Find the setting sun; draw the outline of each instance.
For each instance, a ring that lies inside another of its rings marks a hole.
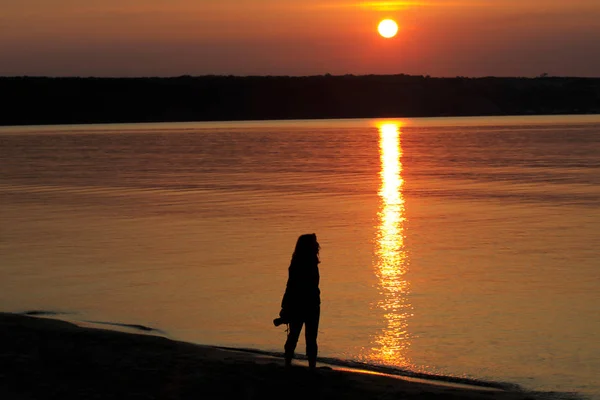
[[[397,33],[398,31],[398,27],[397,23],[393,20],[389,19],[385,19],[380,22],[378,26],[378,31],[381,36],[385,38],[390,38],[394,37]]]

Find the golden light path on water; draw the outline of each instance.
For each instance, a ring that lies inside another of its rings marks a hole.
[[[396,122],[378,124],[381,168],[380,174],[381,182],[379,193],[381,200],[381,206],[378,216],[378,228],[376,244],[376,256],[375,272],[378,278],[378,287],[381,295],[376,307],[383,312],[384,326],[374,339],[370,360],[398,366],[407,366],[411,363],[406,353],[411,341],[407,331],[408,323],[412,308],[408,301],[409,284],[405,277],[409,266],[409,260],[404,242],[405,204],[403,193],[401,131],[401,125]]]

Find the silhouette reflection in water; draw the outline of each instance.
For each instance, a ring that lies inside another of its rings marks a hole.
[[[404,242],[405,204],[403,193],[401,132],[399,123],[383,123],[378,125],[379,135],[381,169],[380,173],[381,183],[379,194],[381,201],[381,207],[377,217],[379,222],[376,243],[376,255],[375,272],[378,278],[378,286],[380,297],[377,306],[383,313],[385,326],[374,339],[371,353],[369,357],[372,361],[376,361],[397,366],[408,366],[410,362],[407,356],[407,350],[410,343],[409,335],[407,331],[408,323],[412,308],[408,301],[409,284],[405,277],[409,266],[409,260]]]
[[[285,292],[282,300],[280,316],[273,321],[276,326],[282,323],[289,324],[287,340],[284,347],[285,351],[285,367],[291,366],[295,350],[303,325],[305,325],[306,354],[309,362],[309,368],[315,369],[318,349],[317,338],[320,315],[319,262],[319,253],[320,247],[316,235],[312,233],[302,235],[298,238],[288,271],[288,279]]]

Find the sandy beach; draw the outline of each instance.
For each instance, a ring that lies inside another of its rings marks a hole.
[[[126,398],[155,399],[218,398],[257,399],[281,397],[288,399],[388,399],[395,398],[438,399],[464,398],[471,399],[529,399],[545,397],[545,394],[519,391],[459,388],[406,380],[395,377],[322,367],[313,372],[299,363],[290,369],[285,369],[280,358],[243,351],[228,350],[175,341],[163,337],[84,327],[66,321],[0,312],[0,399],[103,399]]]

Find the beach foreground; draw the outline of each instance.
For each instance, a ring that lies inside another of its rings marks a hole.
[[[312,372],[300,365],[286,370],[281,359],[242,351],[235,351],[175,341],[163,337],[83,327],[65,321],[14,314],[0,313],[0,399],[90,399],[127,398],[154,399],[219,398],[256,399],[282,397],[288,399],[381,399],[385,398],[446,399],[459,398],[474,399],[530,399],[544,397],[544,394],[531,392],[458,388],[405,380],[388,376],[322,368]]]

